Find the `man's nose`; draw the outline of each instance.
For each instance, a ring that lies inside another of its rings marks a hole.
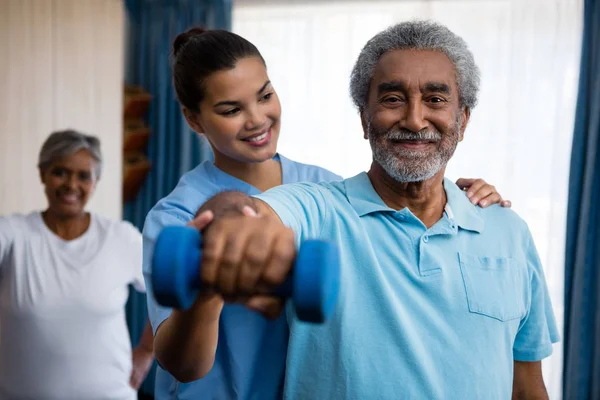
[[[407,129],[413,132],[418,132],[426,128],[427,128],[427,123],[424,117],[424,107],[421,101],[410,101],[406,109],[404,116],[400,122],[400,127]]]

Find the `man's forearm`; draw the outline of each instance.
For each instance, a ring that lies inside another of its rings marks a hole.
[[[544,384],[541,365],[541,361],[533,362],[523,362],[515,361],[514,364],[513,390],[512,399],[515,400],[548,400],[548,394]]]
[[[549,398],[547,392],[545,388],[539,388],[533,392],[521,390],[515,392],[513,389],[512,400],[548,400]]]
[[[268,219],[282,223],[279,217],[275,212],[268,204],[261,200],[247,195],[247,194],[237,191],[226,191],[218,194],[209,199],[198,211],[197,216],[206,211],[211,211],[214,215],[214,220],[229,216],[239,216],[243,214],[244,207],[249,207],[257,214]]]
[[[214,362],[218,339],[218,330],[219,318],[223,305],[223,300],[219,297],[215,296],[209,299],[200,299],[188,310],[183,311],[175,310],[158,328],[154,341],[154,349],[156,358],[161,366],[181,382],[188,382],[199,379],[209,372]]]

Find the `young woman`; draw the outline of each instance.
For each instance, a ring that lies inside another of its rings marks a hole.
[[[205,162],[183,176],[173,192],[157,203],[147,216],[144,228],[144,270],[146,282],[150,283],[151,259],[154,243],[161,229],[168,225],[184,225],[190,223],[203,203],[215,194],[224,190],[236,190],[253,195],[278,185],[304,181],[314,182],[340,180],[339,176],[322,168],[292,161],[277,153],[277,143],[280,131],[281,106],[273,85],[268,76],[265,61],[255,46],[240,36],[226,31],[207,31],[195,28],[177,36],[173,48],[173,82],[186,119],[191,128],[208,139],[214,153],[214,162]],[[289,329],[284,316],[271,321],[242,305],[225,303],[220,296],[200,298],[190,312],[201,312],[205,326],[218,326],[218,337],[213,338],[216,347],[214,362],[199,371],[182,370],[180,360],[194,353],[194,349],[180,346],[181,338],[172,326],[185,322],[189,313],[159,307],[151,295],[148,299],[149,313],[155,336],[155,353],[161,367],[157,369],[156,399],[182,399],[195,398],[218,399],[279,399],[283,381]],[[468,180],[460,183],[470,186],[474,203],[485,201],[488,205],[503,201],[493,187],[480,180]],[[263,367],[258,370],[253,367],[258,361]],[[197,376],[205,377],[194,381]]]
[[[52,133],[40,149],[38,167],[48,204],[47,210],[0,217],[0,323],[1,329],[0,362],[0,399],[58,399],[73,400],[106,398],[124,400],[137,399],[137,391],[153,362],[152,336],[149,324],[138,346],[132,351],[124,310],[131,283],[138,291],[146,291],[141,266],[141,233],[129,223],[110,219],[86,211],[85,207],[101,176],[102,156],[98,138],[70,130]]]

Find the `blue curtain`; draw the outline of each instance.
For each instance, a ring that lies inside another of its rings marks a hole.
[[[136,199],[124,206],[124,219],[130,221],[141,230],[148,212],[158,200],[167,195],[176,185],[181,175],[197,165],[202,161],[213,157],[207,142],[189,129],[183,117],[172,86],[169,59],[172,42],[177,34],[193,26],[201,26],[211,29],[231,29],[232,0],[126,0],[127,20],[127,33],[125,79],[127,84],[138,85],[154,96],[146,119],[152,132],[148,145],[147,152],[152,168]],[[147,309],[145,297],[130,289],[130,296],[127,306],[127,319],[133,343],[137,343],[147,320]],[[142,388],[143,393],[153,394],[154,385],[154,367]]]
[[[600,0],[586,0],[584,4],[584,28],[578,98],[571,161],[567,222],[565,286],[564,376],[563,399],[568,400],[600,400]]]

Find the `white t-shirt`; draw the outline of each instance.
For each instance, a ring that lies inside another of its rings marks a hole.
[[[128,400],[136,398],[136,393],[129,385],[131,369],[131,346],[124,309],[128,296],[128,284],[133,284],[138,291],[145,291],[142,269],[142,238],[140,232],[130,223],[105,218],[92,214],[89,228],[83,235],[73,241],[65,241],[53,233],[44,223],[40,211],[29,214],[0,217],[0,399],[71,400]]]

